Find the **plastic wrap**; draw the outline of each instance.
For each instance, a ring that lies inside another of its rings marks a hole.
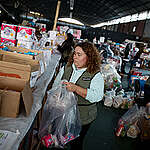
[[[118,95],[114,97],[113,103],[113,107],[118,108],[119,108],[122,103],[122,99],[123,99],[122,95]]]
[[[105,96],[104,101],[104,105],[107,106],[111,107],[113,103],[113,98],[115,95],[115,91],[113,90],[111,91],[106,91],[105,95],[104,98]]]
[[[120,120],[127,124],[132,124],[136,122],[140,116],[140,113],[138,112],[140,112],[137,104],[136,104],[131,108],[122,116]]]
[[[114,68],[116,67],[111,64],[102,64],[101,68],[101,72],[105,82],[105,90],[115,89],[116,88],[121,88],[121,76],[118,74],[116,69]]]
[[[116,132],[116,136],[123,136],[127,135],[129,137],[134,138],[138,137],[139,132],[140,134],[139,122],[141,119],[142,118],[143,118],[145,114],[145,110],[144,107],[142,107],[138,108],[137,104],[133,104],[135,105],[132,107],[119,119],[117,128]]]
[[[79,136],[81,128],[81,124],[79,114],[77,107],[77,97],[71,92],[67,91],[67,90],[65,86],[66,85],[60,84],[60,86],[52,88],[48,93],[47,101],[46,102],[43,109],[41,124],[40,123],[39,137],[40,137],[43,144],[47,147],[58,147],[63,148],[65,144]]]

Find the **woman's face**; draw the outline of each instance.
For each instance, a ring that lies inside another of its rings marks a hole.
[[[87,56],[84,52],[81,47],[77,46],[75,49],[73,57],[74,62],[75,66],[79,69],[87,67],[86,66],[88,57]]]

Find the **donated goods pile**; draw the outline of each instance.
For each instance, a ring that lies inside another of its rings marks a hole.
[[[9,46],[5,46],[2,42],[0,45],[0,116],[3,117],[7,117],[14,118],[18,117],[18,115],[24,111],[23,108],[25,109],[25,114],[27,117],[30,113],[32,107],[33,101],[31,88],[30,84],[32,76],[32,73],[36,71],[40,71],[40,66],[39,61],[34,59],[34,58],[39,56],[42,53],[32,50],[31,53],[29,49],[22,49],[17,47]]]
[[[17,46],[18,48],[22,48],[38,50],[43,50],[47,49],[52,50],[55,46],[59,44],[61,45],[65,39],[65,34],[58,34],[58,32],[56,31],[50,31],[47,33],[41,33],[41,37],[39,40],[35,34],[36,33],[36,29],[31,27],[22,26],[9,24],[2,23],[1,30],[1,43],[11,46]],[[48,45],[46,44],[49,43]]]
[[[33,49],[34,38],[35,30],[34,28],[12,25],[6,24],[2,24],[1,31],[0,54],[0,119],[0,123],[1,127],[0,134],[0,150],[4,145],[6,149],[10,149],[7,147],[11,146],[11,149],[16,149],[30,127],[33,120],[41,105],[42,98],[45,94],[45,88],[50,81],[55,71],[56,66],[60,59],[60,55],[55,55],[55,51],[52,46],[51,48],[44,47],[44,43],[43,45],[36,45],[37,49]],[[69,134],[65,136],[64,142],[66,143],[72,139],[77,135]],[[8,130],[12,132],[9,133],[15,133],[16,137],[12,139],[8,136],[4,141],[4,135],[9,135]],[[40,87],[42,83],[43,88],[40,92],[41,94],[38,93],[38,90],[42,87]],[[46,41],[46,37],[41,37],[45,44]],[[59,42],[63,42],[65,36],[63,36]],[[53,52],[54,59],[51,58]],[[8,145],[6,140],[9,139]],[[16,133],[16,129],[20,132]],[[49,73],[47,76],[47,71]],[[53,39],[53,43],[55,42]],[[45,80],[47,81],[45,84]]]
[[[119,137],[124,137],[126,136],[132,138],[136,138],[140,137],[143,140],[150,140],[150,106],[149,102],[146,106],[140,106],[136,103],[137,101],[137,94],[133,84],[135,84],[133,80],[129,81],[129,85],[131,86],[131,90],[127,91],[125,91],[122,87],[121,78],[116,69],[115,68],[115,61],[114,63],[107,61],[107,63],[103,63],[101,66],[101,72],[104,79],[105,86],[104,101],[104,105],[107,107],[111,107],[119,109],[123,109],[126,110],[126,111],[122,117],[118,120],[118,124],[115,130],[115,135]],[[144,76],[145,81],[148,81],[148,76]]]
[[[17,26],[17,25],[6,24],[2,23],[1,32],[1,42],[3,43],[7,43],[7,45],[15,46],[17,43],[17,47],[28,48],[26,49],[31,49],[33,45],[34,36],[35,32],[35,29],[30,27]]]
[[[46,50],[45,44],[48,40],[46,34],[41,38],[43,44],[39,45],[39,42],[36,46],[32,44],[34,44],[35,43],[35,28],[28,27],[16,25],[2,23],[1,30],[0,56],[0,116],[3,117],[16,117],[20,114],[19,110],[21,110],[20,108],[23,102],[26,114],[27,115],[29,115],[32,105],[33,102],[31,88],[33,88],[36,81],[41,75],[47,67],[49,65],[52,52],[53,51],[47,48]],[[57,42],[62,42],[65,40],[64,37],[60,40],[58,41],[56,35],[56,31],[48,31],[54,35],[50,37],[53,38],[53,45],[57,40]],[[12,106],[12,110],[8,112],[9,111],[7,111],[10,105]],[[33,47],[36,47],[38,49],[33,49]],[[13,100],[10,100],[11,96]]]
[[[150,140],[150,107],[149,103],[146,107],[138,107],[136,103],[132,108],[131,108],[119,119],[116,131],[116,136],[120,136],[123,137],[128,136],[126,137],[136,138],[140,136],[141,139],[144,140],[142,139]]]
[[[117,71],[114,66],[114,65],[107,63],[108,64],[103,64],[101,65],[101,69],[102,75],[104,79],[105,90],[104,99],[104,104],[105,106],[118,108],[127,109],[132,107],[134,103],[134,93],[132,91],[128,92],[124,92],[124,88],[123,90],[121,82],[121,77],[117,72]]]

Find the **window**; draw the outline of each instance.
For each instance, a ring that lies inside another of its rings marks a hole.
[[[147,17],[148,12],[146,11],[144,12],[139,13],[138,21],[139,20],[145,20]]]
[[[127,17],[123,17],[120,19],[120,23],[124,23],[126,18]]]
[[[136,26],[134,26],[132,32],[135,32],[136,30]]]
[[[147,19],[150,19],[150,11],[148,11],[147,14]]]
[[[129,15],[125,17],[125,22],[130,22],[131,20],[131,15]]]
[[[137,14],[133,14],[131,17],[131,21],[137,21],[138,17],[138,12]]]

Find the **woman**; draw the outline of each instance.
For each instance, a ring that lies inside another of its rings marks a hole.
[[[62,65],[66,65],[66,64],[68,61],[68,59],[74,48],[75,43],[74,45],[73,35],[71,33],[67,33],[67,38],[66,36],[67,39],[63,42],[61,46],[59,44],[57,48],[57,49],[62,55],[61,62],[64,64]]]
[[[99,53],[97,49],[92,43],[84,42],[76,45],[75,48],[74,52],[69,59],[69,60],[66,66],[62,68],[57,76],[53,86],[55,86],[60,83],[61,79],[65,79],[69,82],[64,82],[66,85],[67,90],[73,92],[77,95],[78,99],[78,106],[80,114],[80,117],[82,125],[82,129],[79,137],[69,143],[71,143],[71,150],[76,149],[80,149],[82,150],[82,145],[84,137],[91,124],[96,118],[97,113],[97,109],[96,102],[98,102],[102,100],[104,93],[104,81],[101,75],[100,70],[100,58]]]

